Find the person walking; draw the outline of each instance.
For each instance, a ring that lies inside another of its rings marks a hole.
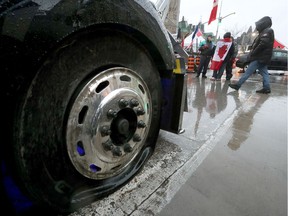
[[[206,40],[200,43],[200,46],[198,50],[200,51],[200,63],[198,68],[196,77],[199,77],[202,72],[202,78],[207,78],[206,74],[207,72],[208,66],[211,59],[211,57],[213,54],[213,48],[214,46],[212,40],[212,35],[208,35]]]
[[[216,49],[216,50],[212,59],[212,62],[211,69],[215,69],[213,70],[213,74],[211,80],[213,81],[215,80],[220,81],[224,71],[228,62],[231,61],[232,56],[234,53],[234,44],[231,37],[231,33],[230,32],[226,32],[224,35],[222,40],[217,42]],[[213,64],[214,60],[218,60],[217,63]],[[219,56],[220,54],[221,52],[221,56]],[[231,68],[232,70],[232,65]],[[222,59],[223,57],[223,61]],[[220,62],[219,60],[220,58]]]
[[[248,56],[249,63],[248,67],[242,77],[238,81],[237,83],[233,84],[229,84],[229,88],[230,87],[236,90],[239,90],[243,83],[253,74],[256,69],[258,69],[263,78],[263,87],[261,90],[257,90],[256,92],[266,94],[271,93],[269,75],[267,66],[270,62],[272,57],[274,38],[274,31],[271,27],[273,22],[269,16],[265,16],[259,20],[256,23],[255,21],[256,29],[259,33],[259,34],[255,39],[252,45],[252,48]]]

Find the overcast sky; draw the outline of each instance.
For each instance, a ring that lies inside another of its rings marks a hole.
[[[218,0],[218,10],[217,17],[219,17],[220,7],[222,3],[221,13],[221,17],[224,17],[229,14],[234,13],[236,14],[230,15],[223,19],[218,29],[218,36],[222,37],[226,31],[231,31],[231,33],[241,32],[239,35],[232,35],[235,37],[240,36],[242,32],[247,31],[250,26],[255,30],[255,22],[265,16],[270,16],[272,19],[272,27],[274,31],[276,39],[288,47],[288,0]],[[188,23],[195,25],[201,20],[203,22],[208,22],[213,5],[213,0],[179,0],[181,4],[180,11],[179,22],[183,16]],[[216,20],[209,24],[205,24],[205,32],[213,32],[216,36],[217,22]],[[152,2],[156,2],[158,0],[151,0]]]
[[[218,10],[217,17],[219,16],[221,1],[222,3],[221,16],[223,17],[231,13],[235,13],[224,18],[219,26],[218,31],[218,36],[222,37],[226,31],[230,31],[232,33],[247,31],[251,25],[253,30],[255,29],[255,22],[264,16],[270,16],[272,19],[272,27],[274,30],[275,38],[288,47],[288,0],[218,0]],[[180,14],[179,19],[181,20],[183,16],[188,23],[197,24],[202,18],[202,22],[207,22],[209,18],[213,4],[213,0],[180,0],[181,4],[180,9]],[[217,24],[216,20],[209,24],[205,24],[205,32],[212,32],[216,35]],[[236,37],[240,35],[232,35]]]

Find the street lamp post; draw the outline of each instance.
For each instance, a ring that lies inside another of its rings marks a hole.
[[[217,41],[218,32],[219,26],[219,25],[223,19],[233,14],[235,14],[235,12],[229,14],[225,16],[221,17],[222,3],[223,0],[222,0],[220,6],[219,14],[218,18],[217,29],[216,30],[215,41]]]
[[[235,14],[235,12],[229,14],[222,17],[221,16],[221,9],[220,7],[219,17],[218,18],[218,22],[217,26],[215,39],[217,40],[218,33],[219,25],[223,19],[231,15]],[[222,7],[222,4],[221,5]]]

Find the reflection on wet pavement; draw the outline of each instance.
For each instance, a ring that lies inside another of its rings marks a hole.
[[[253,123],[253,118],[254,116],[258,111],[261,107],[263,103],[267,100],[269,96],[267,95],[263,95],[255,94],[248,98],[248,99],[246,103],[245,108],[241,108],[238,113],[236,117],[233,120],[232,129],[233,132],[232,137],[228,143],[229,148],[233,150],[237,150],[244,141],[249,137],[251,128]]]
[[[271,94],[258,94],[254,91],[262,88],[262,77],[258,74],[254,74],[244,83],[239,91],[227,87],[228,83],[224,79],[218,82],[207,79],[196,78],[194,74],[188,74],[188,112],[184,114],[183,127],[187,130],[183,135],[191,146],[203,143],[196,156],[192,156],[198,165],[196,169],[181,187],[158,216],[186,216],[190,215],[209,216],[215,215],[228,216],[236,216],[251,215],[256,216],[271,215],[283,216],[287,215],[287,114],[287,90],[288,73],[281,74],[270,71]],[[234,71],[233,82],[237,81],[242,74]],[[195,163],[190,163],[182,173],[189,172]],[[208,78],[212,75],[207,73]]]
[[[272,93],[268,95],[258,94],[255,91],[262,88],[262,79],[261,75],[255,73],[246,82],[238,92],[228,87],[229,82],[224,79],[220,81],[212,81],[209,79],[196,78],[196,75],[192,73],[188,73],[187,82],[187,94],[188,112],[185,113],[183,120],[183,126],[187,132],[183,135],[194,140],[205,140],[209,134],[221,126],[223,121],[231,116],[234,111],[239,109],[239,115],[234,119],[233,128],[236,130],[240,130],[244,127],[248,130],[247,126],[253,124],[253,117],[262,104],[270,97],[279,96],[287,97],[287,76],[279,75],[278,73],[274,74],[271,71],[270,81],[271,83]],[[230,144],[231,148],[237,148],[236,146],[241,144],[244,135],[237,134],[233,139],[234,145]],[[234,75],[231,82],[236,82],[242,74],[234,71]],[[235,122],[243,122],[239,121],[249,115],[249,118],[242,125]],[[212,72],[208,71],[207,76],[210,77]],[[278,91],[279,87],[283,90]],[[241,108],[245,104],[245,107]]]

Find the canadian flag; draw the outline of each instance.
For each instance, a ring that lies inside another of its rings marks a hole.
[[[216,47],[211,63],[210,69],[213,70],[219,70],[222,65],[223,62],[228,53],[229,50],[232,44],[232,42],[230,38],[225,38],[223,39],[218,41]]]
[[[212,21],[216,20],[218,5],[218,0],[213,0],[213,6],[210,16],[208,23],[208,26]]]

